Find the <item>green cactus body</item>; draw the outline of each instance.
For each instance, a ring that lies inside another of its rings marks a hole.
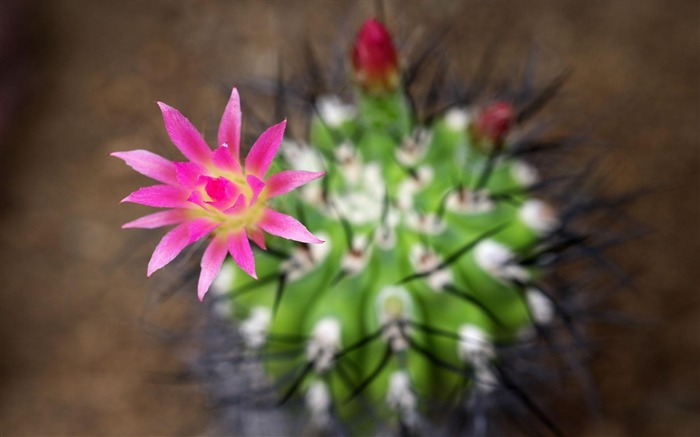
[[[474,134],[471,112],[455,107],[427,124],[419,124],[406,98],[399,90],[372,96],[358,89],[356,107],[333,96],[321,97],[310,123],[309,145],[287,141],[282,148],[289,168],[327,171],[326,178],[303,187],[297,200],[283,206],[301,216],[310,230],[327,242],[319,246],[296,245],[281,239],[268,242],[274,253],[261,252],[258,261],[259,282],[238,271],[227,286],[234,310],[233,317],[242,328],[258,321],[257,337],[242,329],[248,347],[270,357],[296,350],[294,358],[264,360],[265,371],[273,381],[290,381],[280,393],[303,395],[312,414],[321,424],[332,414],[350,423],[362,414],[368,404],[375,415],[411,423],[425,411],[424,401],[449,402],[456,389],[489,391],[494,379],[489,363],[497,359],[493,344],[514,342],[534,324],[524,287],[539,271],[516,264],[516,258],[531,255],[542,237],[552,230],[558,221],[548,207],[528,194],[527,188],[536,181],[536,173],[526,164],[516,159],[490,156],[496,145]],[[293,346],[279,338],[299,338]],[[509,193],[506,201],[499,199],[500,193]]]

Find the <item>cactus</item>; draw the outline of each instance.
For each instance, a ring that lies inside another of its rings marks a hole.
[[[351,53],[355,101],[344,101],[339,94],[312,94],[307,139],[286,139],[281,146],[285,169],[326,172],[326,176],[301,188],[296,197],[282,200],[277,208],[295,213],[325,244],[313,246],[275,239],[257,259],[259,280],[253,279],[229,261],[213,286],[215,309],[237,328],[244,359],[258,363],[279,406],[295,399],[305,405],[311,429],[363,435],[381,431],[386,426],[420,434],[434,434],[438,424],[451,421],[449,412],[467,415],[471,430],[478,435],[486,431],[477,407],[504,390],[551,432],[558,434],[560,430],[505,369],[509,350],[534,345],[539,337],[551,341],[549,327],[558,317],[566,322],[570,316],[541,279],[547,276],[546,264],[562,249],[582,240],[565,226],[559,210],[537,195],[550,181],[541,180],[535,167],[521,160],[526,120],[560,84],[560,80],[526,102],[504,95],[471,102],[459,98],[427,118],[417,112],[394,41],[383,23],[371,18],[360,28]],[[262,391],[253,389],[235,402],[254,403]]]
[[[562,283],[572,272],[557,272],[557,263],[570,248],[596,259],[606,242],[597,247],[571,223],[601,205],[574,194],[547,196],[548,189],[564,178],[579,182],[578,174],[544,178],[524,157],[534,150],[561,147],[561,142],[537,142],[537,129],[528,129],[529,120],[560,87],[563,75],[537,93],[525,79],[522,90],[489,94],[471,89],[444,88],[438,63],[435,82],[426,93],[427,108],[420,108],[411,89],[419,64],[404,63],[386,26],[372,18],[360,28],[350,54],[354,100],[345,99],[339,93],[302,90],[278,82],[278,101],[283,101],[296,91],[309,102],[308,135],[302,139],[285,138],[279,148],[282,158],[270,166],[283,172],[263,180],[285,126],[282,122],[264,133],[265,153],[255,145],[249,156],[265,156],[237,166],[230,179],[219,167],[206,170],[207,152],[182,149],[168,126],[170,136],[187,157],[200,167],[197,209],[198,231],[184,236],[178,250],[211,232],[214,236],[203,257],[199,299],[212,287],[204,302],[213,310],[217,334],[224,332],[223,340],[210,337],[203,369],[225,379],[213,383],[218,402],[246,406],[278,406],[295,402],[303,404],[307,420],[299,432],[369,435],[393,428],[404,434],[483,434],[509,432],[488,420],[494,407],[535,418],[538,425],[557,435],[561,431],[526,387],[549,377],[529,368],[530,360],[546,362],[550,352],[572,370],[593,410],[597,402],[580,355],[584,336],[571,318],[583,311],[571,286]],[[235,88],[225,114],[237,114],[233,122],[222,121],[217,152],[226,154],[230,145],[239,163],[240,108]],[[145,175],[155,172],[134,151],[114,154]],[[149,274],[177,256],[173,251],[155,256]],[[264,211],[294,223],[294,231],[284,230],[281,221],[270,224]],[[168,213],[167,225],[181,212],[166,211],[130,223],[153,225],[151,217]],[[283,178],[289,186],[273,197],[268,185]],[[251,193],[250,211],[236,215]],[[218,364],[235,365],[233,374],[222,371]],[[225,394],[222,385],[234,385],[234,395]],[[189,123],[178,112],[177,127]],[[257,244],[255,258],[246,235]],[[173,176],[161,169],[160,178]],[[223,261],[228,248],[233,258]],[[262,230],[273,235],[266,242]],[[277,175],[298,175],[294,180]],[[568,342],[559,342],[562,331]]]

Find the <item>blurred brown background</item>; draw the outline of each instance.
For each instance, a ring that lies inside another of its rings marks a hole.
[[[153,371],[177,371],[181,356],[146,329],[147,325],[177,326],[196,303],[195,292],[161,307],[149,299],[167,275],[145,280],[147,258],[161,232],[120,231],[119,226],[148,209],[117,204],[120,199],[146,181],[109,155],[110,151],[146,148],[174,158],[177,153],[167,140],[155,101],[162,100],[180,109],[211,138],[226,99],[224,88],[257,76],[272,76],[280,49],[291,66],[300,63],[301,36],[308,35],[326,50],[339,29],[347,29],[346,38],[373,11],[374,2],[312,1],[229,1],[63,0],[41,1],[2,0],[0,58],[2,63],[1,174],[0,435],[194,435],[205,431],[210,416],[195,385],[175,385],[152,381]],[[602,424],[570,430],[583,435],[700,436],[700,213],[700,66],[700,1],[525,1],[397,1],[386,1],[388,22],[402,37],[447,26],[455,31],[447,37],[458,68],[467,72],[496,34],[504,52],[522,59],[533,41],[543,49],[542,77],[551,77],[564,65],[575,70],[556,108],[573,119],[599,118],[593,133],[623,146],[612,150],[604,167],[610,171],[606,191],[622,192],[650,182],[664,189],[636,204],[632,212],[657,233],[618,252],[621,263],[637,275],[638,291],[626,292],[615,306],[646,321],[641,327],[610,327],[602,330],[604,344],[595,368],[605,403],[606,420]]]

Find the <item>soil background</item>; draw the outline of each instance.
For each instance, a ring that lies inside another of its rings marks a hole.
[[[304,36],[310,38],[323,54],[335,41],[344,42],[375,9],[375,2],[320,1],[2,0],[0,15],[1,106],[0,393],[0,434],[4,436],[103,435],[196,435],[206,432],[213,413],[195,384],[170,383],[160,376],[178,372],[192,352],[170,346],[169,329],[187,324],[198,307],[194,291],[160,305],[153,296],[167,285],[168,268],[148,281],[144,275],[149,254],[162,232],[120,231],[120,225],[149,210],[118,201],[146,181],[108,153],[144,147],[174,159],[178,156],[166,137],[155,101],[161,100],[181,110],[212,139],[231,85],[275,74],[280,53],[291,70],[300,67]],[[458,71],[469,72],[490,42],[506,57],[521,62],[534,42],[541,48],[541,78],[553,77],[563,67],[572,66],[574,73],[553,110],[574,120],[596,119],[590,133],[614,143],[603,167],[609,173],[603,191],[622,192],[649,184],[662,188],[631,207],[632,214],[655,231],[651,236],[615,251],[621,265],[636,274],[636,289],[620,295],[613,305],[644,323],[601,327],[601,345],[595,369],[604,403],[605,419],[600,423],[565,428],[571,435],[700,436],[700,2],[691,0],[651,1],[388,1],[384,2],[388,24],[405,40],[449,29],[445,38]],[[245,112],[256,104],[242,95]],[[567,416],[584,415],[574,409]]]

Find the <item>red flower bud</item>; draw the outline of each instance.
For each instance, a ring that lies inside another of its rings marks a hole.
[[[379,94],[396,89],[399,84],[398,57],[391,35],[381,22],[375,19],[368,19],[363,25],[358,34],[352,52],[352,60],[356,81],[364,90],[372,93]]]
[[[500,101],[492,104],[483,109],[477,116],[475,123],[475,130],[477,135],[487,139],[494,143],[500,143],[511,129],[514,119],[514,109],[513,105],[507,102]]]

